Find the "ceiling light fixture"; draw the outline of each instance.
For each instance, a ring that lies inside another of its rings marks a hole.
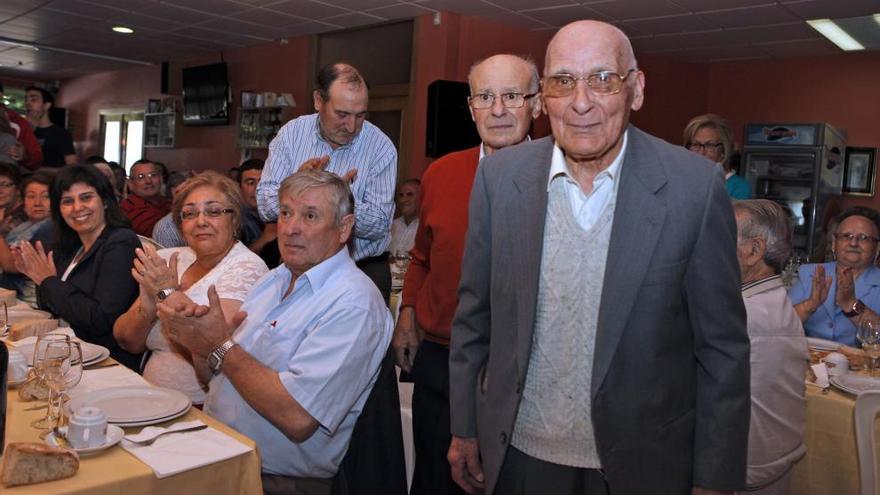
[[[124,34],[133,34],[134,30],[130,28],[123,26],[115,26],[111,28],[113,32]]]
[[[874,14],[873,17],[875,21],[879,26],[880,24],[880,13],[876,14]]]
[[[816,30],[844,51],[850,51],[865,50],[864,46],[853,38],[830,19],[816,19],[806,21],[812,28]]]

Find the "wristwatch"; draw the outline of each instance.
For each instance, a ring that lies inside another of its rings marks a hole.
[[[225,356],[229,350],[237,344],[232,339],[228,339],[212,350],[207,359],[208,366],[214,374],[219,374]]]
[[[156,294],[156,296],[159,301],[163,301],[171,295],[175,290],[174,288],[167,288],[159,290]]]
[[[849,311],[842,311],[846,317],[852,317],[860,315],[865,309],[865,304],[861,300],[857,299],[852,305]]]

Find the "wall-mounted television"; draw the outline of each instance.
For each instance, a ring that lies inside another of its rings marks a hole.
[[[183,125],[229,125],[229,120],[231,93],[227,75],[227,66],[225,62],[182,69],[183,101],[184,110],[183,115]]]

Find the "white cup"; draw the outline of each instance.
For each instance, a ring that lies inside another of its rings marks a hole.
[[[24,381],[27,376],[28,370],[28,363],[27,359],[23,353],[17,350],[10,348],[8,352],[8,359],[7,378],[10,383],[18,383]]]
[[[828,374],[831,376],[840,376],[848,373],[849,369],[849,362],[847,358],[844,354],[837,352],[830,352],[823,360],[828,370]]]
[[[97,447],[102,445],[106,442],[107,420],[106,416],[99,408],[93,407],[82,407],[70,418],[67,434],[67,439],[73,448],[88,448]]]

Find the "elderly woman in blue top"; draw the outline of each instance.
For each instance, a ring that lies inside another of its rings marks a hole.
[[[877,319],[880,308],[880,269],[874,264],[880,250],[880,214],[872,208],[852,207],[844,211],[835,219],[838,226],[833,235],[832,251],[836,261],[828,263],[804,265],[800,267],[799,277],[790,289],[789,295],[801,320],[808,336],[823,338],[852,346],[858,346],[856,336],[858,321],[867,315]]]

